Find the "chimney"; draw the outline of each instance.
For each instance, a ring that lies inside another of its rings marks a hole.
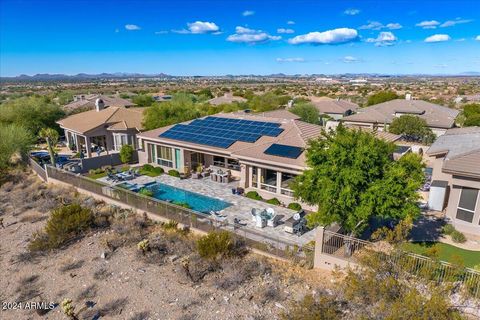
[[[410,93],[407,93],[405,96],[405,100],[412,100],[412,97]]]
[[[96,99],[95,103],[96,111],[98,112],[104,109],[104,101],[102,99],[98,98],[99,99]]]

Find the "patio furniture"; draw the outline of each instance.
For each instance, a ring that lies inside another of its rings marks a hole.
[[[218,178],[217,174],[213,173],[212,173],[210,177],[211,177],[211,180],[217,182]]]
[[[284,231],[288,233],[295,234],[299,236],[301,236],[307,229],[306,225],[307,221],[305,217],[306,214],[305,211],[301,210],[285,221]]]
[[[276,227],[277,223],[277,216],[273,208],[267,208],[266,210],[267,222],[267,226],[274,227]]]
[[[200,173],[195,172],[191,174],[192,178],[193,179],[200,179],[202,177]]]

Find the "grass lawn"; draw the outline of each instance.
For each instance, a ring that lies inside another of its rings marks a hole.
[[[437,258],[444,261],[449,262],[456,263],[462,261],[465,266],[471,268],[476,265],[480,265],[480,251],[474,251],[462,249],[451,245],[437,242],[416,242],[414,243],[408,243],[403,246],[403,249],[417,254],[424,255],[429,255],[425,253],[431,252],[434,247],[437,251]]]
[[[91,174],[87,174],[87,177],[93,179],[97,179],[102,178],[106,176],[107,176],[107,172],[103,172],[101,173]]]
[[[150,171],[142,169],[140,169],[139,172],[141,175],[145,175],[151,177],[156,177],[160,175],[162,173]]]

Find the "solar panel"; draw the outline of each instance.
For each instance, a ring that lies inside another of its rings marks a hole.
[[[196,119],[187,124],[177,124],[159,136],[161,137],[189,142],[223,148],[227,148],[237,141],[240,141],[252,143],[256,141],[263,135],[275,137],[279,135],[283,131],[279,123],[275,123],[249,120],[214,117],[211,116],[203,119]]]
[[[295,159],[303,152],[303,149],[299,147],[292,146],[279,144],[273,144],[263,152],[266,154],[283,157]]]

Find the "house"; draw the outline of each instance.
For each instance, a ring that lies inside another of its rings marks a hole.
[[[464,128],[457,128],[448,130],[445,134],[437,139],[427,151],[427,155],[433,158],[433,163],[432,186],[429,199],[429,207],[435,210],[441,211],[445,209],[446,216],[459,231],[479,235],[480,229],[480,127],[468,127]]]
[[[82,108],[82,110],[89,109],[94,109],[96,100],[99,99],[103,101],[104,107],[126,107],[126,108],[135,106],[135,104],[129,100],[118,97],[111,97],[106,95],[94,94],[84,94],[80,95],[73,95],[74,101],[64,106],[64,110],[71,111]]]
[[[183,173],[188,173],[196,171],[198,167],[230,170],[231,174],[239,181],[239,186],[247,191],[257,191],[262,197],[269,199],[274,197],[287,204],[293,201],[293,192],[290,185],[294,178],[306,168],[306,161],[305,150],[310,140],[321,136],[323,127],[301,121],[295,115],[283,109],[263,113],[237,112],[213,115],[137,134],[139,148],[138,155],[140,164],[151,164],[162,167],[166,171],[173,169]],[[398,136],[382,132],[389,141],[395,141]]]
[[[234,95],[230,93],[226,93],[222,96],[218,97],[208,100],[208,103],[212,104],[212,105],[229,104],[236,102],[238,103],[245,102],[248,100],[242,97],[232,96]]]
[[[109,152],[114,151],[119,151],[122,145],[127,144],[136,145],[136,135],[142,131],[143,110],[134,108],[116,107],[106,107],[101,99],[97,99],[95,109],[80,113],[75,114],[58,121],[57,122],[65,132],[67,144],[77,151],[83,151],[84,155],[89,159],[92,155],[92,147],[97,150]]]
[[[312,105],[316,107],[320,114],[327,115],[333,119],[338,120],[346,116],[353,114],[359,107],[358,105],[349,101],[345,100],[338,99],[334,99],[327,97],[311,97],[310,100]]]
[[[455,127],[455,119],[460,111],[421,100],[400,99],[396,99],[367,107],[357,109],[356,113],[343,118],[342,122],[347,125],[351,125],[369,127],[382,131],[386,131],[394,119],[403,115],[414,115],[424,119],[435,135],[439,136],[445,133],[449,129]]]

